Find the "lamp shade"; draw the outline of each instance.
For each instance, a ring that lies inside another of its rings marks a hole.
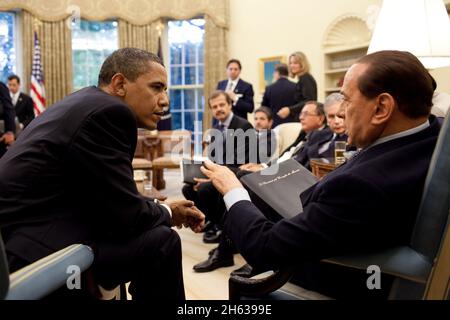
[[[431,69],[448,66],[450,66],[450,21],[443,0],[384,0],[381,10],[378,17],[369,48],[368,53],[384,50],[395,50],[408,51],[417,56],[427,69]]]

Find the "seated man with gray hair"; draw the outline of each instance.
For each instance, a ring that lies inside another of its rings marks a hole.
[[[344,119],[338,116],[339,110],[344,99],[343,95],[339,93],[332,93],[325,99],[324,108],[328,125],[325,129],[313,131],[304,147],[300,153],[295,159],[298,162],[310,170],[311,170],[310,161],[313,158],[334,158],[335,141],[347,141],[346,128]]]

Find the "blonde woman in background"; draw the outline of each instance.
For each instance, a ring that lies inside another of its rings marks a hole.
[[[303,107],[307,101],[317,101],[317,85],[315,80],[309,72],[310,70],[310,65],[306,56],[303,52],[293,52],[289,57],[289,66],[290,76],[297,79],[295,98],[296,103],[291,106],[286,106],[280,109],[277,114],[280,118],[285,119],[289,117],[297,120],[300,113]]]

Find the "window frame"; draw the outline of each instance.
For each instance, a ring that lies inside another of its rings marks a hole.
[[[186,114],[194,112],[194,129],[192,133],[194,141],[196,155],[198,152],[198,146],[201,146],[201,142],[203,134],[203,126],[202,126],[205,107],[204,98],[204,51],[204,35],[201,45],[195,45],[195,62],[186,63],[186,43],[180,43],[182,46],[181,63],[172,63],[171,56],[171,45],[168,34],[169,32],[169,22],[174,21],[185,21],[195,19],[205,19],[202,17],[195,18],[183,20],[172,20],[166,21],[165,25],[163,38],[165,45],[165,51],[164,60],[167,61],[168,87],[169,92],[173,90],[180,90],[180,101],[181,105],[176,105],[177,109],[174,111],[171,103],[171,109],[172,117],[173,119],[175,114],[179,115],[181,120],[181,130],[186,130]],[[195,67],[195,84],[184,84],[186,75],[185,73],[186,67]],[[190,90],[194,91],[194,108],[186,108],[185,103],[185,91]],[[181,84],[172,84],[172,67],[181,68]],[[203,71],[202,83],[198,83],[201,68]],[[200,55],[203,56],[202,62],[200,62]],[[201,47],[203,52],[199,52]],[[173,126],[175,124],[173,120],[172,122]]]
[[[85,52],[88,56],[88,52],[93,49],[89,48],[81,49],[74,49],[74,28],[72,28],[72,74],[73,72],[72,79],[73,91],[76,91],[88,86],[97,85],[97,82],[93,83],[90,83],[89,80],[92,75],[90,71],[92,68],[101,67],[101,64],[97,65],[92,59],[88,59],[87,55],[85,59],[82,64],[84,72],[82,74],[88,76],[84,79],[84,83],[80,86],[77,86],[75,78],[78,74],[76,71],[76,67],[79,67],[81,65],[75,63],[75,51]],[[116,23],[115,27],[116,39],[115,44],[115,48],[105,54],[106,50],[94,50],[101,52],[102,59],[101,63],[115,50],[119,49],[119,24],[118,20],[114,19],[110,19],[103,21],[91,20],[85,19],[81,19],[75,23],[80,24],[83,22],[92,23]],[[98,77],[98,72],[95,72],[93,76]],[[86,41],[94,41],[89,39]]]

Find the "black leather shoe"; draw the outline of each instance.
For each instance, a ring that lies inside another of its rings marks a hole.
[[[208,258],[207,260],[200,263],[196,264],[193,268],[195,272],[209,272],[214,270],[218,268],[232,266],[234,265],[234,260],[232,255],[221,255],[218,249],[216,249]]]
[[[208,252],[208,256],[211,256],[217,249],[218,251],[218,247],[216,247],[212,249]]]
[[[222,232],[222,230],[217,230],[213,232],[211,231],[207,231],[209,232],[204,233],[203,238],[203,242],[206,243],[219,243],[220,240],[220,236]]]
[[[246,264],[241,267],[231,272],[230,275],[232,276],[234,275],[246,278],[250,278],[254,276],[253,269],[249,264]]]
[[[217,228],[216,224],[210,221],[206,222],[206,223],[204,227],[203,226],[202,232],[207,232],[209,231]]]

